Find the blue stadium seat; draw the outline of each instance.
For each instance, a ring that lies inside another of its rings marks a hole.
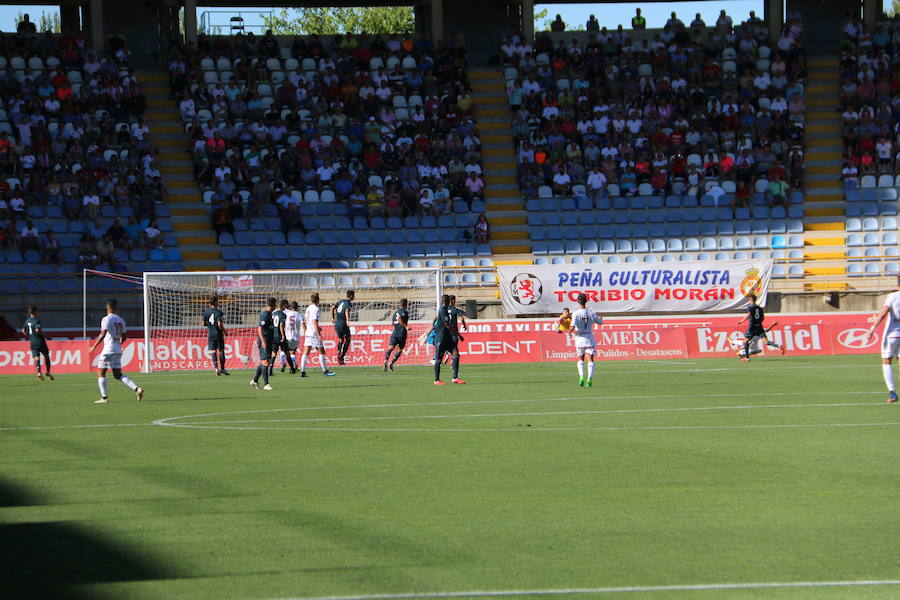
[[[650,251],[650,249],[647,241],[643,239],[636,239],[632,241],[632,251],[636,253],[645,253]]]
[[[666,242],[662,239],[655,238],[650,240],[649,249],[650,252],[661,252],[665,251],[666,247]],[[636,250],[634,251],[641,251],[645,252],[649,250]]]

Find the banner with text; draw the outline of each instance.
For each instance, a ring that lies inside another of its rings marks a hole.
[[[595,331],[598,358],[602,360],[687,359],[736,356],[746,323],[738,326],[738,315],[701,315],[695,316],[607,318]],[[554,321],[546,319],[523,319],[519,320],[471,321],[460,347],[464,364],[531,363],[575,360],[572,335],[557,333]],[[826,313],[799,315],[770,315],[765,323],[771,327],[770,339],[785,347],[789,355],[872,354],[876,361],[882,331],[870,338],[867,333],[874,319],[871,313]],[[150,367],[155,371],[214,369],[204,332],[198,329],[197,334],[154,340]],[[388,324],[354,324],[350,351],[346,359],[348,365],[378,367],[383,363],[392,327]],[[47,341],[54,373],[85,373],[97,366],[97,355],[88,356],[89,341],[52,340]],[[252,328],[230,330],[225,344],[226,366],[230,369],[255,368],[259,359]],[[35,372],[27,341],[0,342],[0,374],[30,374]],[[433,346],[417,342],[418,333],[424,332],[425,324],[415,324],[418,330],[410,337],[398,366],[428,364],[434,353]],[[122,366],[127,372],[142,369],[146,348],[143,339],[130,337],[123,345]],[[333,328],[325,327],[323,340],[329,363],[333,363],[336,344]],[[763,353],[772,352],[762,346]]]
[[[746,294],[757,293],[759,305],[764,306],[773,264],[771,260],[756,259],[740,261],[641,263],[613,263],[497,266],[504,312],[509,315],[524,314],[557,314],[567,307],[572,308],[579,294],[584,293],[591,308],[600,313],[645,312],[697,312],[733,310],[747,306]]]

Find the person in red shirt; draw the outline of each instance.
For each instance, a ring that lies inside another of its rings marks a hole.
[[[371,171],[377,169],[381,164],[381,154],[374,145],[371,144],[363,156],[363,162],[366,168]]]

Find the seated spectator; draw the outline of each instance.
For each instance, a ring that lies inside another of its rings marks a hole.
[[[420,216],[431,214],[437,217],[440,213],[434,202],[433,192],[426,188],[420,189],[418,202],[419,206],[419,212]]]
[[[115,246],[108,235],[104,235],[96,244],[96,252],[99,264],[107,264],[112,271],[113,269],[113,259],[115,250]]]
[[[59,240],[55,237],[52,231],[47,231],[47,232],[41,246],[41,255],[43,264],[50,264],[51,262],[57,264],[62,264],[62,259]]]
[[[767,190],[767,202],[770,208],[776,205],[786,205],[786,197],[789,190],[789,186],[787,182],[781,179],[780,175],[776,173],[773,179],[769,182]]]
[[[351,218],[356,217],[368,218],[368,205],[366,197],[362,192],[359,186],[354,186],[348,200],[348,213]]]
[[[751,192],[750,187],[742,180],[738,180],[736,183],[736,189],[734,197],[731,206],[733,212],[738,206],[749,209],[750,208]]]
[[[90,219],[95,220],[99,218],[100,212],[100,199],[95,190],[91,189],[85,193],[82,198],[82,207]]]
[[[567,196],[571,190],[572,184],[572,179],[564,165],[560,165],[559,169],[556,174],[553,175],[552,182],[552,187],[554,194],[561,196]]]
[[[121,223],[120,219],[116,218],[111,226],[107,229],[106,234],[117,248],[118,248],[130,251],[132,247],[127,231]]]
[[[438,184],[434,194],[434,201],[436,210],[440,213],[447,214],[452,213],[452,201],[450,191],[442,181],[438,183]]]
[[[144,229],[144,246],[151,249],[162,249],[164,246],[164,238],[162,232],[159,228],[156,218],[153,218]]]
[[[490,242],[490,226],[485,213],[481,213],[476,222],[474,228],[474,232],[476,243],[481,244],[486,244]]]
[[[32,220],[28,220],[21,230],[19,242],[19,248],[23,256],[24,257],[27,250],[39,250],[39,233],[37,228],[34,224]]]
[[[470,211],[472,206],[473,201],[482,199],[482,194],[485,184],[481,177],[476,172],[470,172],[468,177],[465,181],[464,199],[467,201]]]
[[[15,229],[15,225],[12,221],[8,221],[5,227],[0,232],[0,248],[10,249],[14,249],[18,248],[19,241],[18,240],[18,234]]]
[[[235,230],[233,222],[233,217],[230,210],[225,206],[220,205],[213,210],[212,219],[212,226],[216,234],[217,243],[219,242],[223,233],[230,233],[233,237]]]

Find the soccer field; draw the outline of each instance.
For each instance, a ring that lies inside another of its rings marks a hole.
[[[126,387],[110,379],[110,405],[100,406],[93,375],[60,375],[54,383],[15,375],[2,378],[0,507],[3,597],[258,599],[313,597],[396,598],[435,597],[600,597],[637,599],[888,598],[900,597],[898,444],[900,407],[886,404],[878,357],[764,357],[747,364],[726,360],[599,363],[593,389],[579,388],[574,364],[465,366],[466,386],[432,387],[430,367],[400,365],[394,374],[363,368],[342,368],[336,378],[273,376],[273,393],[249,389],[250,370],[219,378],[210,373],[130,373],[147,392],[140,406]]]

